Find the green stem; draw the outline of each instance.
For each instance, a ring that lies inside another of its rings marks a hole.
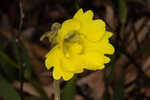
[[[75,75],[71,80],[67,81],[65,86],[64,86],[62,90],[62,94],[61,99],[64,100],[74,100],[74,99],[76,92],[76,83],[77,75]]]
[[[60,91],[59,80],[54,80],[54,100],[60,100]]]

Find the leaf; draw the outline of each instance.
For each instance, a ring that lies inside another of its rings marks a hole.
[[[75,5],[76,10],[80,9],[80,0],[75,0],[74,7]]]
[[[14,56],[16,59],[18,64],[20,65],[19,61],[20,63],[20,59],[19,52],[17,45],[16,46],[16,41],[14,36],[12,36],[11,38],[12,48],[13,46],[13,51],[15,56]],[[19,67],[20,67],[20,66],[19,65]]]
[[[21,100],[20,96],[18,94],[14,88],[1,76],[0,77],[0,96],[4,98],[4,100]]]
[[[0,67],[1,65],[0,71],[1,69],[3,73],[7,79],[11,81],[16,80],[18,75],[17,76],[16,69],[14,67],[10,67],[11,65],[4,61],[0,60]]]
[[[13,67],[18,69],[19,67],[11,58],[4,53],[5,52],[0,51],[0,60],[4,61],[4,62],[8,63],[13,66]]]
[[[120,28],[121,27],[120,32],[120,36],[123,40],[124,36],[124,28],[126,23],[127,17],[127,9],[126,0],[118,0],[119,11],[119,15],[121,24]]]
[[[32,70],[31,67],[30,59],[27,51],[25,47],[22,45],[21,50],[22,48],[22,60],[24,61],[25,67],[24,76],[26,79],[30,79],[31,77]]]
[[[115,54],[112,56],[109,55],[110,59],[111,57],[111,62],[106,65],[110,68],[110,72],[106,77],[105,75],[105,80],[106,86],[109,86],[111,83],[114,77],[114,75],[115,67],[114,69],[116,61],[120,58],[119,57],[117,57],[121,55],[119,51],[117,50],[115,50]]]
[[[30,56],[29,58],[28,51],[27,50],[21,42],[19,44],[19,48],[16,44],[15,39],[12,35],[12,40],[14,52],[19,65],[19,66],[23,67],[24,65],[24,78],[30,82],[37,91],[38,92],[39,92],[43,100],[48,100],[48,97],[44,90],[40,85],[41,84],[39,84],[34,80],[33,80],[31,76],[32,72],[32,66],[30,60]],[[22,72],[21,70],[20,72]]]
[[[127,11],[126,0],[118,0],[119,11],[119,15],[121,23],[124,24],[126,23],[127,15]]]
[[[124,100],[124,74],[117,82],[115,87],[113,96],[113,100]]]
[[[74,76],[71,80],[67,82],[67,83],[62,90],[62,100],[74,100],[74,98],[76,91],[75,85],[76,83],[76,76]]]
[[[4,44],[3,41],[1,45],[0,43],[0,49],[3,50],[8,46],[8,41],[4,41]],[[0,40],[0,42],[1,42],[1,41]]]
[[[108,87],[111,83],[114,77],[114,65],[116,61],[115,57],[116,58],[115,56],[112,56],[111,61],[108,65],[108,67],[109,65],[111,70],[108,76],[106,77],[105,78],[105,82]]]
[[[116,52],[113,56],[108,56],[111,58],[111,62],[108,64],[107,64],[110,69],[110,73],[107,75],[105,75],[105,93],[103,97],[104,100],[110,100],[109,89],[108,89],[112,82],[114,78],[115,65],[116,61],[120,58],[117,56],[121,55],[118,51],[117,49]]]
[[[18,47],[15,41],[15,39],[12,35],[12,39],[11,39],[14,52],[14,54],[19,65],[19,67],[22,66],[24,66],[24,77],[27,78],[31,78],[31,72],[32,74],[30,59],[28,55],[28,52],[24,46],[21,42],[18,43]]]

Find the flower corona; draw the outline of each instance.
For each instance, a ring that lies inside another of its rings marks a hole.
[[[55,46],[50,50],[46,56],[45,64],[47,69],[49,69],[53,67],[53,78],[56,80],[60,80],[58,79],[63,78],[65,80],[69,80],[75,75],[73,74],[81,73],[85,70],[84,69],[90,70],[94,70],[103,69],[105,66],[105,64],[110,62],[110,58],[106,56],[106,54],[110,54],[109,55],[114,53],[114,47],[109,43],[109,39],[112,35],[112,33],[107,31],[106,30],[104,21],[100,19],[93,19],[93,11],[89,10],[85,12],[84,13],[82,9],[79,9],[72,19],[69,19],[63,22],[61,26],[58,30],[57,36],[55,37],[57,42]]]

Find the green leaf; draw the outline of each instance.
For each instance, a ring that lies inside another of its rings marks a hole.
[[[119,11],[119,15],[121,23],[124,24],[126,23],[127,15],[127,9],[126,0],[118,0]]]
[[[28,55],[28,53],[25,47],[22,45],[22,49],[21,47],[22,51],[22,56],[25,66],[24,77],[30,79],[31,77],[32,70],[31,67],[30,59]]]
[[[14,56],[16,58],[18,65],[20,65],[20,56],[19,56],[19,50],[16,44],[16,40],[15,40],[15,37],[13,36],[11,37],[11,44],[12,44],[13,52],[14,52],[14,55],[16,55]],[[19,66],[20,67],[20,66]]]
[[[110,67],[106,67],[109,68],[110,68],[110,73],[107,75],[105,75],[105,82],[106,86],[109,86],[111,83],[114,77],[114,71],[115,69],[114,70],[115,66],[116,61],[120,58],[119,57],[117,57],[121,55],[119,51],[117,50],[115,50],[115,54],[112,56],[108,55],[110,56],[107,56],[111,58],[111,62],[106,65]]]
[[[18,69],[19,67],[9,56],[4,53],[5,52],[0,51],[0,60],[1,60],[13,66],[13,67]]]
[[[10,67],[12,66],[4,61],[1,61],[0,59],[0,64],[2,72],[3,72],[5,77],[9,80],[11,81],[16,80],[17,80],[17,76],[16,69],[14,67]]]
[[[106,75],[105,76],[105,92],[103,98],[103,100],[110,100],[111,97],[109,93],[109,87],[111,84],[114,78],[115,65],[116,61],[120,58],[119,57],[117,57],[121,55],[119,51],[117,50],[115,50],[115,54],[112,56],[107,56],[111,58],[111,62],[108,64],[106,65],[109,66],[105,68],[109,68],[110,72],[109,74],[108,72],[108,76],[105,72]]]
[[[62,90],[62,100],[74,100],[74,98],[76,91],[76,86],[75,88],[76,80],[76,76],[74,76],[71,80],[67,82],[67,83]]]
[[[110,72],[108,76],[106,77],[105,78],[105,82],[108,87],[111,83],[114,77],[114,65],[116,61],[115,57],[116,58],[115,56],[112,56],[111,62],[107,65],[109,66],[111,67],[109,67],[111,71]]]
[[[39,97],[31,96],[26,96],[25,95],[24,100],[43,100],[38,98]]]
[[[48,100],[48,97],[44,90],[40,85],[39,83],[34,80],[33,80],[31,76],[32,72],[32,68],[30,60],[27,49],[26,49],[22,43],[20,41],[19,45],[19,49],[18,46],[16,44],[15,39],[16,38],[12,37],[12,40],[14,52],[19,65],[20,66],[24,66],[25,70],[24,68],[24,75],[25,79],[29,81],[33,86],[36,90],[38,92],[39,92],[42,98],[42,100]],[[20,68],[20,72],[23,72],[21,70]]]
[[[119,14],[121,24],[120,35],[120,36],[123,40],[124,36],[124,28],[126,23],[127,17],[127,9],[126,0],[118,0]]]
[[[113,100],[124,100],[124,74],[117,82],[115,88],[114,89]]]
[[[19,67],[22,66],[24,66],[25,70],[24,68],[24,77],[27,78],[31,78],[31,72],[32,74],[30,59],[28,55],[28,52],[24,46],[23,43],[19,42],[18,45],[18,47],[15,41],[15,37],[12,36],[11,41],[12,41],[12,45],[14,53],[14,54],[19,65]]]
[[[76,10],[80,9],[80,0],[75,0],[74,7],[75,5]]]
[[[18,94],[14,88],[1,76],[0,77],[0,97],[4,98],[4,100],[21,100],[20,96]]]
[[[14,52],[14,54],[19,65],[20,66],[18,67],[23,66],[23,63],[25,68],[24,71],[24,77],[27,78],[31,78],[31,72],[32,74],[30,59],[28,55],[28,52],[24,46],[21,42],[17,44],[19,45],[18,47],[15,41],[15,39],[12,35],[12,39],[11,39]]]
[[[0,46],[0,50],[4,50],[8,45],[8,41],[5,41],[1,43]],[[0,42],[1,42],[1,41],[0,40]]]

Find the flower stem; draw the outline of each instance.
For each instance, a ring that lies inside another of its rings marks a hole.
[[[54,100],[60,100],[60,91],[59,80],[54,80]]]

